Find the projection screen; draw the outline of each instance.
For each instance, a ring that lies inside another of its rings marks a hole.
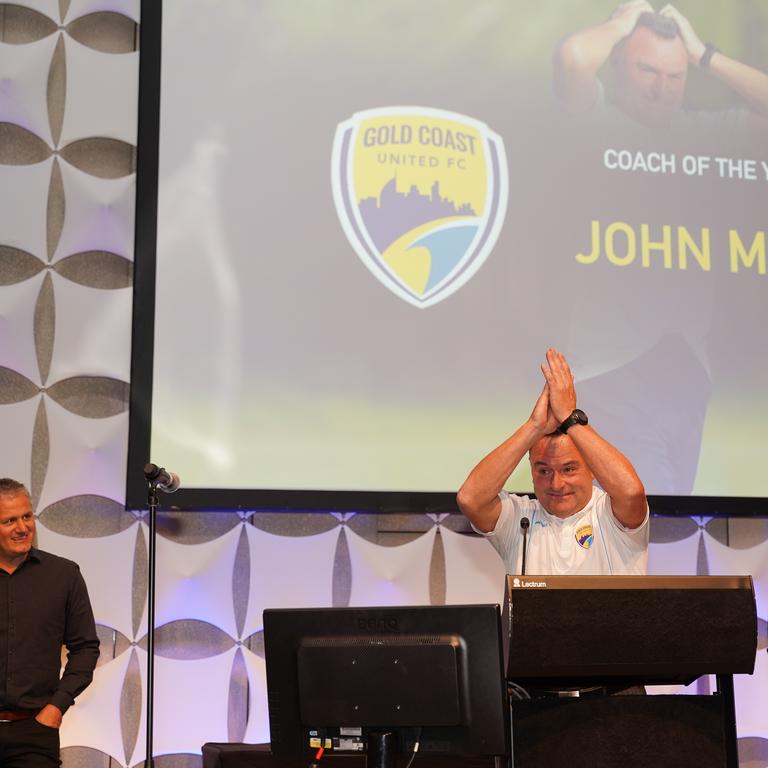
[[[139,190],[156,189],[157,211],[140,201],[137,264],[129,503],[142,504],[140,466],[150,458],[182,476],[178,506],[349,506],[377,507],[384,493],[422,510],[430,499],[449,501],[472,467],[527,418],[544,382],[539,366],[549,345],[564,352],[574,372],[579,404],[597,430],[629,456],[661,510],[765,513],[768,368],[765,235],[768,194],[768,3],[679,1],[684,38],[646,28],[643,44],[606,46],[595,33],[617,22],[616,2],[560,0],[537,2],[433,0],[230,0],[226,2],[165,0],[146,19],[162,48],[159,66],[144,47]],[[526,460],[506,486],[522,493],[532,488]],[[597,74],[585,79],[577,43]],[[157,133],[157,175],[151,168]]]

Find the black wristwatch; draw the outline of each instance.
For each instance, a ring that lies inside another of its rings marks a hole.
[[[557,431],[563,434],[566,434],[569,428],[575,425],[588,425],[588,417],[581,409],[575,409],[559,426]]]
[[[705,49],[703,53],[699,62],[699,67],[704,70],[709,69],[711,60],[714,54],[719,52],[719,49],[713,44],[709,42],[705,44]]]

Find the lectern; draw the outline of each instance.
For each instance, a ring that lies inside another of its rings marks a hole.
[[[507,575],[502,625],[507,678],[515,689],[556,690],[690,682],[703,675],[716,674],[719,687],[715,695],[555,697],[512,700],[514,768],[540,768],[558,765],[600,767],[605,766],[682,766],[738,768],[732,674],[753,672],[757,642],[757,615],[751,577],[587,577]]]

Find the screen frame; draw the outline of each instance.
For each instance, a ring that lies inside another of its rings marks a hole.
[[[301,746],[308,727],[302,724],[299,685],[299,647],[308,638],[343,638],[437,636],[455,636],[460,642],[462,660],[458,665],[462,715],[470,720],[457,726],[423,726],[420,752],[455,755],[508,755],[510,751],[509,722],[504,671],[501,613],[499,604],[472,605],[390,606],[275,609],[265,609],[263,617],[268,701],[270,705],[270,740],[275,729],[281,737],[270,743],[274,755],[304,755],[310,753],[309,746]],[[416,729],[402,726],[403,732]],[[339,723],[353,726],[357,723]]]
[[[142,467],[149,462],[160,463],[161,457],[150,457],[156,293],[156,274],[158,206],[163,0],[141,0],[139,43],[139,93],[134,276],[128,452],[126,474],[126,508],[136,510],[148,508],[148,490]],[[245,510],[311,512],[341,511],[387,513],[459,513],[454,493],[380,490],[365,491],[333,490],[288,490],[268,488],[187,488],[183,486],[171,497],[160,496],[160,508],[184,511]],[[677,517],[768,517],[768,498],[755,497],[683,496],[649,495],[650,514]],[[515,492],[533,496],[529,489]]]

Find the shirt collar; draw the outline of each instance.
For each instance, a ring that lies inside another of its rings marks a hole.
[[[18,572],[22,568],[31,560],[36,562],[40,562],[44,553],[37,549],[33,547],[28,553],[26,558],[17,566],[13,572],[14,573]],[[7,575],[14,575],[9,573],[3,569],[1,570]]]
[[[28,560],[32,559],[37,561],[41,561],[43,553],[39,550],[34,547],[32,547],[29,552],[27,559]]]

